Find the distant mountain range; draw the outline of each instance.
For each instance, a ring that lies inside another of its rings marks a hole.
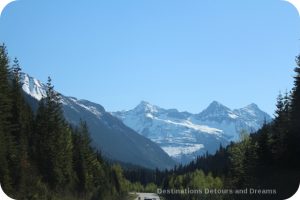
[[[174,160],[169,157],[158,145],[145,137],[137,133],[133,130],[125,125],[120,120],[109,113],[100,105],[86,100],[79,100],[73,97],[69,97],[62,95],[61,101],[65,117],[68,122],[74,125],[77,125],[81,119],[87,122],[91,135],[93,145],[107,157],[112,160],[121,161],[126,163],[130,163],[153,169],[158,168],[163,169],[172,167],[176,164]],[[41,98],[46,96],[46,86],[38,80],[22,72],[21,77],[22,88],[27,96],[27,100],[33,108],[37,109],[38,102]]]
[[[187,112],[180,112],[175,109],[164,109],[144,101],[142,101],[138,106],[131,110],[112,113],[121,120],[129,127],[160,145],[162,149],[177,161],[183,163],[187,163],[206,152],[213,153],[218,149],[220,145],[227,146],[231,141],[235,141],[239,139],[240,132],[244,130],[249,133],[257,130],[262,126],[265,121],[268,122],[272,120],[268,114],[259,109],[259,107],[255,104],[251,104],[243,108],[232,110],[218,102],[214,101],[204,110],[198,114],[194,114]]]
[[[213,153],[218,149],[220,145],[226,146],[232,141],[238,140],[240,132],[244,130],[250,133],[259,129],[265,121],[268,122],[273,119],[255,104],[251,104],[243,108],[233,110],[215,101],[210,104],[207,108],[198,114],[194,114],[187,112],[180,112],[175,109],[164,109],[144,101],[132,110],[109,113],[100,105],[86,100],[80,100],[74,97],[69,97],[62,95],[61,101],[65,117],[70,123],[75,125],[79,123],[80,119],[86,121],[89,127],[94,146],[110,159],[143,166],[149,168],[172,168],[177,162],[186,163],[207,152]],[[46,86],[36,79],[22,72],[21,77],[22,87],[32,107],[36,108],[40,99],[46,95]]]

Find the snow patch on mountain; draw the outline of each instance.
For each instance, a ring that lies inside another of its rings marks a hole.
[[[99,109],[93,106],[89,106],[79,102],[81,101],[73,97],[71,98],[70,99],[70,100],[77,104],[79,106],[92,113],[98,117],[99,118],[101,118],[102,114],[103,113],[99,111]]]
[[[38,100],[40,100],[45,97],[46,97],[46,90],[47,86],[36,79],[32,77],[25,73],[20,73],[20,81],[22,84],[22,88],[24,92],[25,92],[32,97]],[[66,97],[62,95],[60,96],[62,97],[60,101],[64,106],[69,106],[73,109],[79,112],[72,103],[73,103],[83,108],[89,112],[93,114],[99,118],[101,118],[102,114],[103,111],[100,111],[101,109],[100,110],[94,106],[90,105],[89,106],[86,100],[84,104],[83,101],[85,100],[78,100],[77,98],[73,97]],[[88,103],[91,104],[91,102]]]
[[[183,155],[188,154],[192,154],[204,148],[204,145],[202,144],[183,144],[185,145],[177,146],[170,146],[162,147],[162,148],[166,153],[172,157],[176,158],[180,158]]]
[[[229,113],[228,116],[233,119],[235,119],[239,117],[240,116],[235,115],[237,114]]]
[[[156,118],[158,119],[156,120],[160,120],[170,124],[172,124],[176,126],[181,126],[192,129],[196,131],[203,132],[210,134],[214,134],[219,135],[224,131],[218,129],[209,127],[209,126],[193,124],[193,123],[187,120],[181,122],[177,122],[169,120],[164,120]]]
[[[22,89],[28,94],[34,98],[38,100],[40,100],[44,97],[46,97],[46,86],[43,84],[38,80],[24,73],[20,73],[20,81],[22,84]]]

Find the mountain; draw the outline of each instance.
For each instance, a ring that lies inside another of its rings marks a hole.
[[[212,102],[207,108],[198,114],[194,114],[186,112],[180,112],[175,109],[164,109],[144,101],[142,101],[138,106],[131,110],[112,113],[127,125],[142,135],[150,139],[160,145],[162,149],[177,161],[182,163],[186,163],[207,152],[213,153],[218,149],[220,145],[226,146],[232,141],[237,141],[239,138],[239,134],[242,130],[246,130],[248,132],[252,132],[259,129],[265,121],[271,121],[271,117],[266,113],[260,110],[257,105],[251,104],[244,108],[232,110],[229,108],[216,101]]]
[[[227,107],[216,101],[214,101],[204,110],[198,114],[190,116],[190,120],[194,123],[199,124],[204,124],[210,127],[214,127],[223,131],[223,135],[230,141],[237,141],[239,138],[240,132],[244,130],[249,133],[257,131],[265,122],[269,122],[273,119],[268,114],[260,109],[257,105],[253,103],[243,108],[231,110],[231,109]]]
[[[112,160],[116,160],[127,163],[130,163],[153,169],[158,168],[163,169],[172,167],[176,164],[174,160],[169,157],[158,145],[145,137],[137,133],[133,130],[125,125],[120,120],[109,113],[100,105],[86,100],[80,100],[74,97],[69,97],[62,95],[61,101],[64,114],[65,117],[68,122],[74,125],[78,124],[81,119],[87,122],[91,135],[94,147],[101,151],[105,156]],[[26,99],[30,103],[32,107],[36,109],[40,99],[46,95],[46,86],[36,79],[22,72],[21,79],[22,88],[26,95]]]

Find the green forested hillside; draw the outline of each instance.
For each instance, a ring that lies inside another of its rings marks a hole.
[[[127,194],[127,190],[129,182],[123,178],[122,169],[116,165],[110,166],[102,159],[101,154],[95,151],[90,145],[91,141],[89,135],[88,128],[85,122],[81,122],[78,127],[71,127],[65,120],[63,116],[60,101],[60,95],[54,91],[50,77],[47,86],[47,97],[41,100],[35,115],[25,101],[24,97],[19,84],[19,76],[20,68],[16,58],[11,66],[4,44],[0,48],[0,164],[0,182],[2,187],[7,194],[13,198],[20,200],[25,199],[34,199],[38,200],[49,199],[120,199]]]

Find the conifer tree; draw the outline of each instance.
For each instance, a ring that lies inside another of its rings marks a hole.
[[[287,96],[283,97],[281,93],[278,96],[276,106],[275,116],[274,123],[272,130],[272,135],[269,142],[271,147],[273,158],[275,162],[280,163],[284,160],[281,160],[286,152],[286,144],[285,140],[288,136],[288,126],[288,109],[289,103],[288,105]]]
[[[41,101],[40,106],[38,110],[37,117],[37,138],[38,147],[37,152],[41,170],[45,179],[49,182],[52,188],[59,188],[63,189],[71,183],[72,179],[72,152],[73,148],[71,131],[64,119],[61,106],[60,99],[60,94],[57,93],[51,83],[51,79],[48,77],[47,90],[47,96]]]
[[[261,165],[270,164],[272,159],[271,160],[272,154],[271,156],[270,141],[271,137],[270,134],[271,126],[265,122],[261,129],[257,132],[258,136],[257,140],[258,144],[258,154],[259,160]]]
[[[29,138],[31,138],[33,129],[33,114],[30,107],[27,104],[24,99],[20,83],[21,72],[21,68],[19,64],[19,61],[15,58],[13,62],[13,65],[11,69],[11,77],[12,99],[12,108],[11,112],[12,116],[11,122],[13,126],[12,134],[15,140],[17,155],[17,157],[15,165],[15,169],[13,169],[14,182],[14,186],[16,190],[20,191],[20,192],[26,188],[26,180],[29,176],[29,168],[30,166],[28,142]],[[26,194],[25,190],[23,193]]]
[[[240,142],[230,147],[230,155],[231,167],[230,172],[231,184],[234,186],[239,187],[250,186],[254,184],[256,180],[255,179],[255,169],[257,165],[258,155],[257,157],[258,144],[252,141],[252,140],[246,132],[242,131],[241,134],[240,138]]]
[[[290,125],[290,136],[288,142],[288,146],[291,159],[292,162],[295,168],[300,166],[299,156],[300,154],[300,103],[300,54],[296,59],[297,66],[294,70],[296,74],[295,73],[294,80],[294,87],[292,91],[291,99],[291,103],[290,108],[291,106],[290,115],[291,113],[290,120],[291,118]]]
[[[20,184],[20,180],[22,179],[21,159],[23,153],[21,147],[25,148],[25,146],[24,142],[25,138],[23,134],[21,133],[23,132],[22,127],[21,128],[24,119],[21,119],[21,113],[24,112],[23,105],[22,96],[19,84],[19,74],[21,69],[20,68],[17,59],[15,59],[13,65],[10,76],[11,82],[11,93],[12,101],[11,99],[12,104],[10,112],[11,113],[11,117],[10,121],[12,128],[11,134],[12,136],[12,143],[15,148],[16,157],[15,158],[11,164],[10,168],[13,172],[12,174],[13,186],[15,189],[19,188]],[[26,149],[23,149],[25,151],[26,153]]]
[[[90,152],[90,146],[91,140],[90,140],[88,131],[86,123],[81,121],[79,127],[76,131],[73,137],[74,137],[74,163],[75,171],[78,177],[78,190],[81,192],[85,192],[90,190],[93,186],[93,181],[92,173],[90,169],[90,164],[92,161],[92,153],[94,152]]]
[[[11,126],[10,122],[11,116],[10,112],[11,108],[11,103],[9,83],[8,79],[9,73],[9,60],[6,49],[4,44],[0,46],[0,164],[0,181],[3,185],[3,189],[6,191],[11,191],[11,184],[12,182],[10,174],[9,166],[11,161],[15,155],[11,150],[12,146],[11,145],[12,141],[11,134]]]

